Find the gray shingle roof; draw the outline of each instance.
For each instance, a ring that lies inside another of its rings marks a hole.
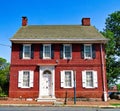
[[[76,41],[74,40],[78,41],[82,41],[86,40],[93,41],[93,40],[100,41],[104,42],[108,40],[103,36],[103,35],[99,33],[97,29],[92,26],[88,26],[72,25],[31,25],[29,26],[24,26],[20,28],[17,32],[11,39],[11,41],[40,41],[65,41],[63,40],[69,41],[73,41],[71,40]]]

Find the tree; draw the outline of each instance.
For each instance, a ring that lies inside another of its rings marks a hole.
[[[109,30],[109,31],[113,32],[115,40],[115,44],[116,42],[115,47],[115,54],[118,56],[120,56],[120,11],[117,11],[109,15],[107,19],[106,20],[106,24],[105,22],[106,26],[106,27],[105,31]]]
[[[120,11],[117,11],[109,15],[107,19],[106,18],[106,23],[105,23],[106,25],[104,30],[105,31],[101,33],[105,36],[105,37],[109,39],[108,43],[106,45],[106,61],[107,75],[108,85],[113,84],[115,84],[115,82],[120,74],[120,60],[118,59],[119,60],[115,59],[120,57]]]
[[[7,59],[1,58],[0,59],[0,93],[8,94],[6,93],[8,93],[8,89],[9,85],[8,86],[9,82],[9,68],[10,64],[5,60]]]

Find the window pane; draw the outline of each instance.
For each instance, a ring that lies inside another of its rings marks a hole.
[[[91,72],[86,72],[86,86],[89,87],[93,87],[93,73]]]
[[[50,49],[51,51],[50,46],[46,46],[43,48],[45,48],[44,52],[45,50],[44,54],[46,55],[43,56],[47,57],[50,57]]]
[[[71,77],[71,71],[66,71],[65,74],[65,86],[67,87],[71,87],[72,86]]]
[[[23,74],[23,86],[25,87],[29,87],[30,77],[30,75],[29,71],[24,71]]]
[[[24,46],[24,57],[30,57],[31,46],[30,48],[30,46]]]
[[[92,57],[91,53],[92,54],[91,52],[92,50],[91,49],[91,45],[87,45],[89,46],[85,46],[85,57]]]
[[[69,46],[65,46],[65,56],[66,58],[69,57],[67,58],[71,57],[71,47]]]

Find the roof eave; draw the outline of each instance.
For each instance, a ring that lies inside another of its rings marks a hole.
[[[10,39],[11,42],[16,43],[107,43],[108,41],[108,39],[104,38],[106,39]]]

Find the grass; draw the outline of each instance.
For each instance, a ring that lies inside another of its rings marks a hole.
[[[120,106],[120,103],[112,103],[114,104],[110,104],[113,106]]]

